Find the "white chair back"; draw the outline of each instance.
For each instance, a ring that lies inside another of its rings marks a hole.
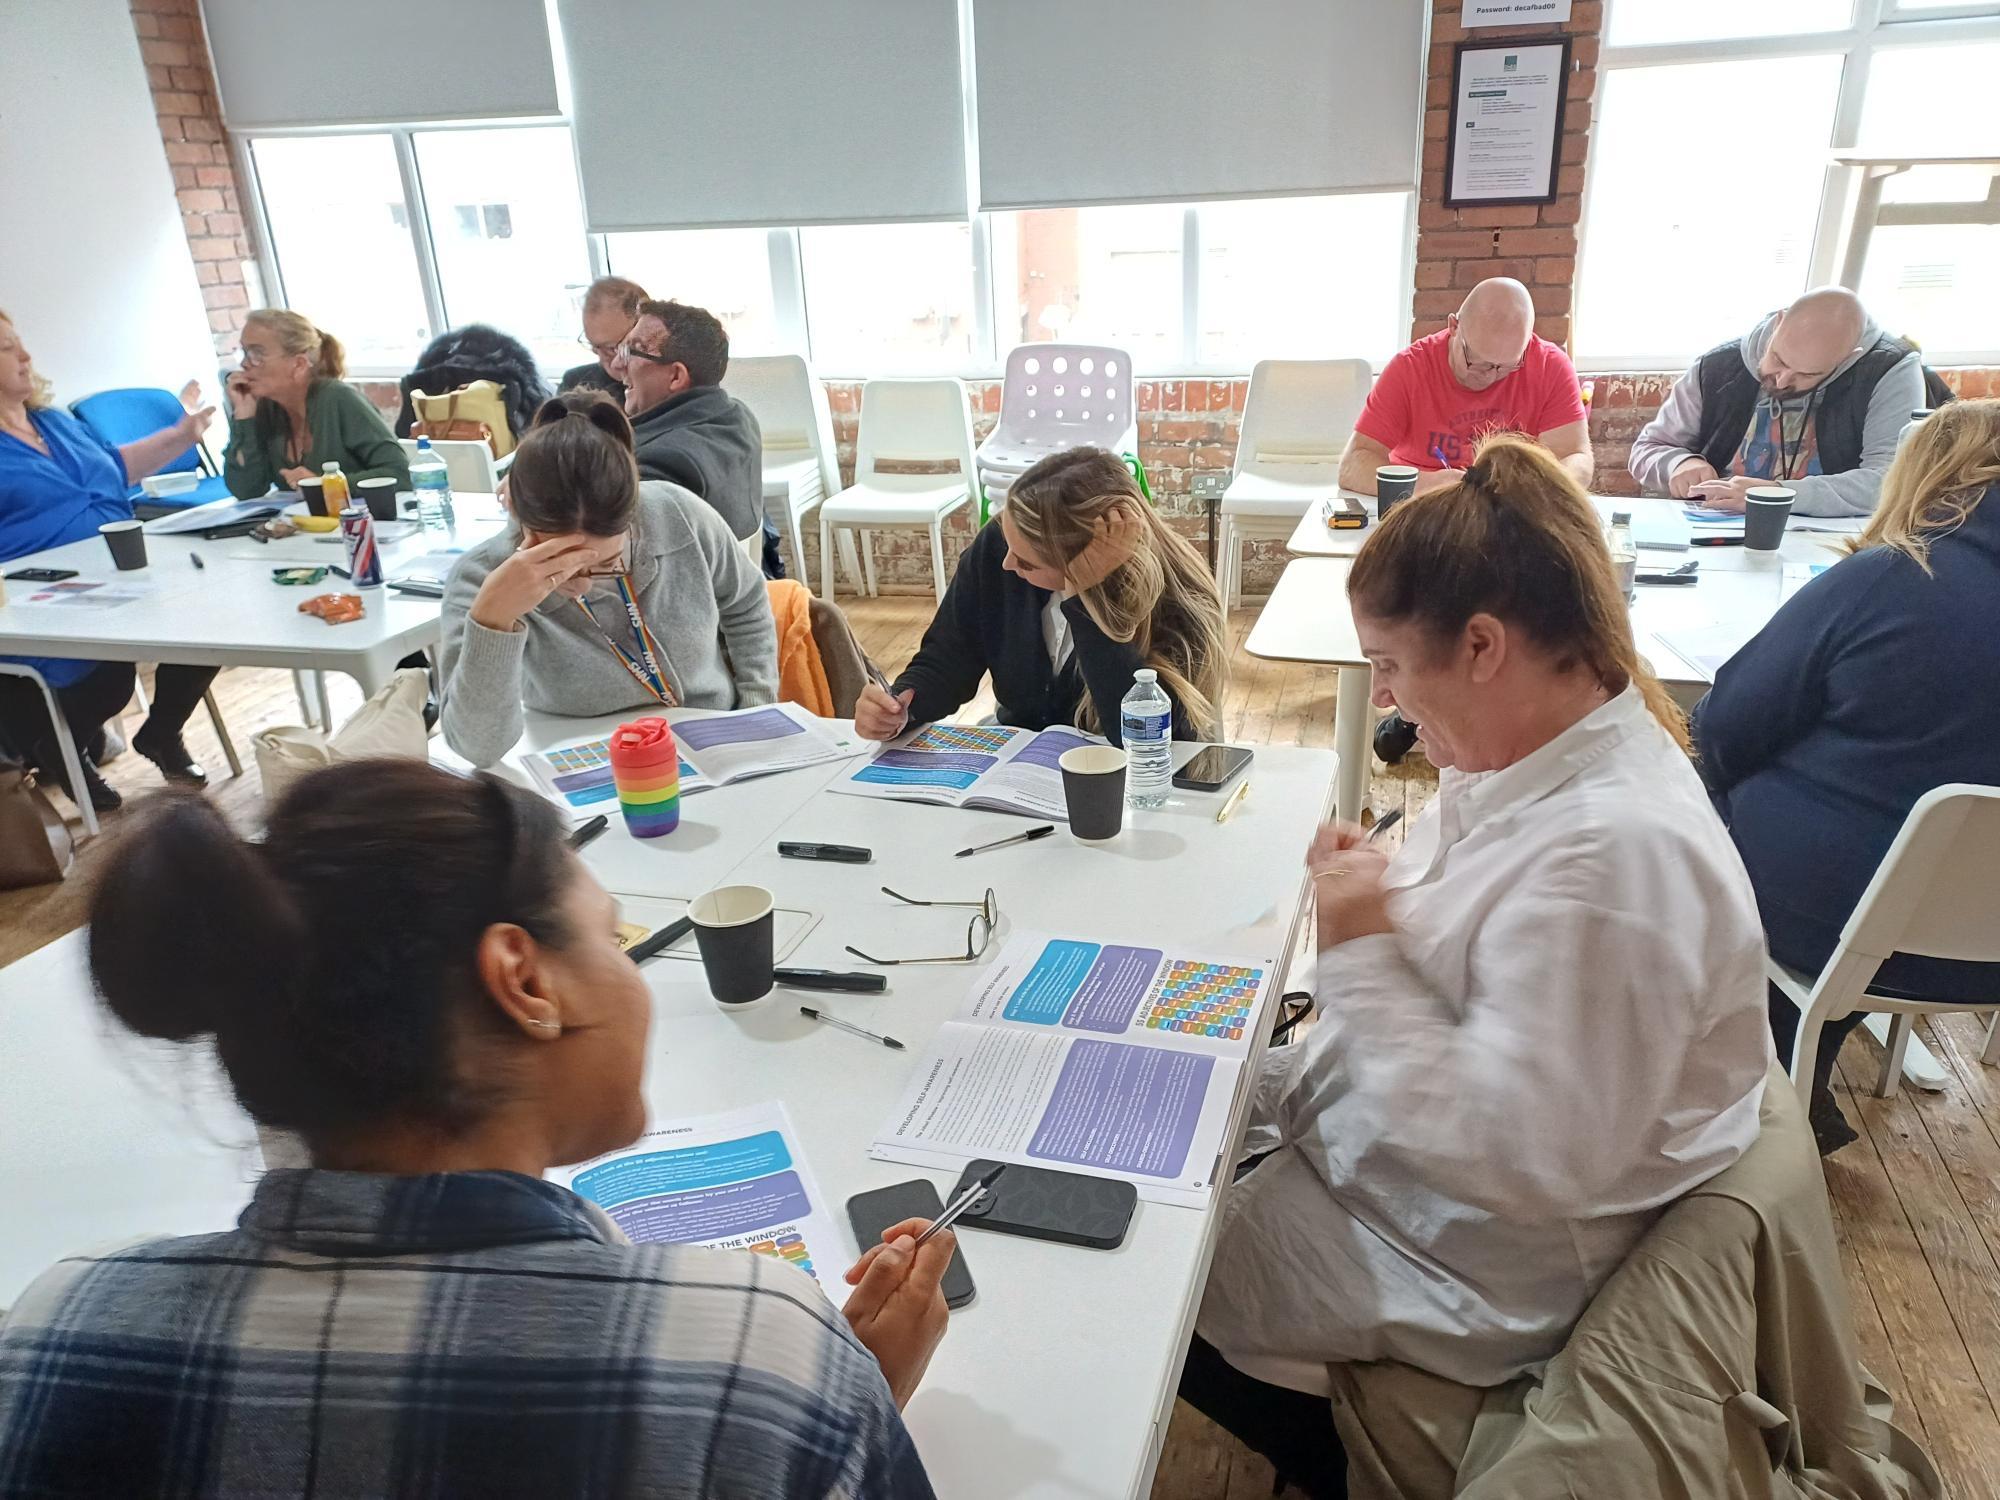
[[[875,379],[865,383],[857,439],[856,482],[866,483],[883,463],[912,464],[956,462],[970,487],[977,480],[966,388],[960,379],[947,377],[924,379]]]
[[[1043,455],[1086,444],[1119,453],[1134,434],[1136,409],[1130,354],[1112,347],[1057,344],[1027,344],[1013,348],[1007,359],[998,424],[990,442],[1010,448],[1033,448]]]
[[[1844,928],[1841,941],[1844,949],[1882,961],[1897,951],[1954,961],[2000,962],[2000,788],[1959,783],[1934,788],[1916,803]]]
[[[1262,473],[1291,478],[1302,465],[1337,465],[1369,392],[1373,373],[1366,359],[1333,360],[1267,360],[1256,363],[1251,374],[1234,470],[1235,474]]]
[[[491,494],[496,492],[501,471],[489,446],[481,441],[431,439],[431,449],[446,465],[449,483],[455,494]],[[418,442],[413,439],[399,439],[407,457],[414,461],[418,453]]]
[[[820,467],[824,495],[833,495],[841,489],[836,446],[826,390],[801,356],[787,355],[731,359],[722,382],[723,388],[747,406],[758,421],[766,469],[812,456]]]

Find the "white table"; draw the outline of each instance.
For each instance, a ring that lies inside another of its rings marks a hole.
[[[1286,544],[1287,553],[1295,557],[1327,556],[1352,557],[1372,532],[1376,517],[1376,497],[1342,489],[1339,493],[1360,503],[1368,514],[1369,522],[1365,527],[1340,530],[1329,529],[1325,523],[1325,507],[1315,502],[1301,518]]]
[[[824,789],[851,761],[688,795],[680,831],[642,850],[617,821],[583,855],[608,888],[687,897],[718,883],[765,883],[783,906],[811,909],[820,919],[789,963],[856,968],[843,943],[903,952],[951,923],[897,907],[877,891],[884,883],[917,897],[976,898],[991,885],[1002,911],[992,954],[1024,928],[1287,958],[1303,931],[1303,854],[1326,803],[1333,762],[1326,750],[1259,746],[1252,792],[1226,826],[1213,822],[1220,796],[1176,792],[1165,809],[1133,814],[1117,842],[1082,847],[1065,834],[959,861],[952,851],[1030,826],[1020,818],[845,796]],[[1097,1252],[968,1230],[962,1244],[979,1296],[958,1313],[906,1417],[937,1490],[952,1497],[1133,1497],[1147,1494],[1219,1222],[1217,1212],[1141,1202],[1121,1248]],[[72,968],[24,973],[40,954],[0,976],[8,1074],[34,1080],[30,1093],[0,1092],[0,1193],[8,1203],[53,1204],[31,1237],[0,1236],[0,1306],[61,1251],[117,1236],[214,1228],[234,1220],[250,1175],[237,1158],[200,1147],[174,1096],[153,1105],[136,1094],[94,1033],[87,991]],[[699,964],[660,959],[644,969],[656,1001],[646,1092],[655,1116],[696,1114],[777,1099],[785,1102],[836,1222],[853,1194],[924,1175],[945,1194],[955,1174],[869,1160],[867,1152],[937,1026],[955,1011],[978,969],[958,965],[894,969],[884,996],[820,996],[786,990],[727,1014],[709,998]],[[877,854],[867,867],[779,860],[773,846],[784,837],[865,844]],[[797,1004],[823,1001],[838,1014],[907,1042],[897,1053],[801,1018]],[[545,744],[604,732],[612,720],[536,724],[529,737]],[[1239,1142],[1248,1088],[1236,1100],[1228,1141]],[[18,1149],[22,1108],[36,1121],[29,1151]],[[220,1128],[227,1139],[248,1137],[240,1115]]]
[[[124,573],[113,568],[106,543],[96,536],[10,561],[4,572],[30,567],[74,569],[83,580],[143,596],[113,608],[27,604],[38,586],[12,581],[0,611],[0,655],[221,666],[245,665],[348,674],[369,695],[385,683],[400,659],[436,644],[440,633],[441,602],[379,589],[363,591],[367,613],[359,621],[333,626],[297,610],[301,601],[321,593],[351,591],[351,585],[333,575],[316,588],[273,584],[270,569],[282,565],[344,562],[343,547],[305,534],[266,545],[245,537],[213,541],[162,533],[152,521],[147,526],[148,567]],[[432,531],[382,545],[388,575],[429,550],[476,543],[500,527],[503,515],[491,497],[456,496],[456,540]],[[324,678],[319,680],[322,721],[330,722]]]

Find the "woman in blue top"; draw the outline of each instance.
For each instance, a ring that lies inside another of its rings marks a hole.
[[[1764,630],[1722,667],[1692,721],[1698,760],[1752,880],[1772,956],[1791,968],[1817,974],[1912,807],[1928,791],[1951,782],[2000,785],[2000,495],[2000,400],[1956,401],[1934,413],[1908,439],[1885,477],[1878,509],[1845,558],[1787,601]],[[1911,998],[2000,1003],[2000,966],[1898,954],[1879,969],[1875,989]],[[1855,1139],[1828,1088],[1831,1066],[1859,1015],[1822,1033],[1811,1115],[1824,1152]],[[1772,1020],[1781,1056],[1788,1057],[1799,1013],[1790,1000],[1773,992]]]
[[[191,411],[173,426],[116,449],[68,414],[48,405],[47,385],[33,371],[31,358],[11,321],[0,312],[0,563],[94,535],[104,522],[132,519],[129,486],[181,454],[200,439],[214,410]],[[114,810],[122,799],[99,775],[94,762],[104,751],[103,725],[131,699],[134,681],[133,665],[70,659],[18,658],[37,668],[53,689],[81,753],[86,788],[67,788],[75,800],[87,794],[98,811]],[[151,713],[132,745],[173,781],[201,785],[206,776],[182,743],[181,731],[215,675],[216,668],[162,665],[157,672]],[[62,769],[44,699],[32,683],[19,677],[0,676],[0,733],[14,754],[61,783]]]

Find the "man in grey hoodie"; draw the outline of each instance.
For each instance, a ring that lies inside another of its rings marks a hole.
[[[1675,383],[1659,412],[1633,442],[1628,468],[1643,490],[1730,511],[1742,511],[1747,489],[1780,482],[1796,491],[1795,512],[1810,516],[1864,516],[1872,513],[1902,427],[1927,404],[1920,357],[1913,345],[1882,332],[1852,291],[1837,286],[1809,291],[1788,308],[1768,315],[1746,336],[1709,351]]]
[[[625,340],[625,408],[632,421],[637,462],[642,479],[671,481],[695,493],[718,511],[738,541],[759,533],[763,522],[761,436],[754,414],[719,385],[728,366],[728,337],[721,323],[708,311],[676,302],[647,300],[638,305],[638,319]]]

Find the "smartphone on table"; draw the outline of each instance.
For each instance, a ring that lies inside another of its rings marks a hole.
[[[882,1242],[882,1234],[889,1227],[913,1218],[932,1220],[943,1214],[944,1206],[934,1185],[928,1179],[917,1179],[854,1195],[846,1205],[858,1248],[863,1252]],[[940,1285],[948,1308],[961,1308],[972,1300],[976,1290],[960,1249],[955,1249]]]
[[[1133,1183],[1011,1162],[982,1199],[974,1203],[957,1221],[957,1227],[982,1229],[1098,1249],[1114,1249],[1123,1241],[1136,1205],[1136,1188]],[[988,1159],[971,1161],[951,1191],[953,1200],[996,1164]]]
[[[54,583],[77,577],[77,570],[37,567],[28,567],[4,574],[5,580],[40,583]]]
[[[1254,753],[1247,747],[1212,744],[1203,748],[1182,765],[1173,775],[1172,784],[1179,789],[1201,792],[1217,792],[1249,766]]]

